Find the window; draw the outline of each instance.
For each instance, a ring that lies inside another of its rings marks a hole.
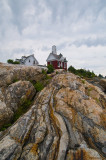
[[[66,62],[65,64],[64,62],[64,68],[68,67],[67,66]]]
[[[63,68],[63,62],[61,62],[61,68]]]
[[[29,58],[29,62],[30,64],[30,60]]]
[[[33,61],[33,64],[35,64],[35,61]]]
[[[52,65],[53,64],[51,60],[50,65]]]
[[[60,67],[60,62],[58,62],[58,67]]]

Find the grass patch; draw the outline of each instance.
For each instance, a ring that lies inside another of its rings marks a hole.
[[[82,80],[82,83],[85,84],[85,80]]]
[[[41,91],[44,87],[42,83],[40,82],[35,82],[37,83],[33,84],[37,92]]]
[[[42,74],[45,74],[46,76],[47,72],[43,69],[42,70]]]
[[[52,78],[48,75],[47,74],[47,73],[43,68],[42,73],[42,74],[46,75],[45,76],[44,80],[47,80]]]
[[[47,74],[45,79],[47,79],[45,80],[51,79],[53,78],[48,75]]]

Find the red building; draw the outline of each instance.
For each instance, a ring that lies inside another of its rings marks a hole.
[[[67,61],[65,57],[62,57],[64,56],[60,53],[58,56],[56,50],[56,46],[52,46],[52,53],[50,53],[47,59],[47,65],[51,64],[52,66],[53,64],[54,69],[63,69],[67,70]]]

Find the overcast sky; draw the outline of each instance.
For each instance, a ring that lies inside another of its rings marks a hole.
[[[97,74],[102,73],[100,74],[106,75],[106,0],[0,0],[0,62],[5,62],[9,59],[21,58],[21,56],[26,55],[34,54],[36,58],[40,64],[46,64],[46,60],[51,50],[52,45],[57,45],[57,54],[61,53],[67,58],[68,62],[68,66],[72,65],[77,68],[83,68],[93,70]]]

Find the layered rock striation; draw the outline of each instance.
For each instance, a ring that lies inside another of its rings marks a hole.
[[[106,141],[105,143],[106,137],[105,129],[106,127],[105,120],[106,96],[100,89],[94,86],[74,75],[70,73],[65,73],[63,74],[58,74],[54,76],[50,83],[35,97],[34,103],[29,110],[14,123],[5,133],[1,135],[0,140],[0,160],[36,160],[91,160],[101,160],[105,159],[106,149],[105,150]]]
[[[31,82],[34,81],[35,83],[44,79],[44,75],[42,73],[42,69],[38,67],[29,67],[20,65],[16,65],[0,64],[0,129],[5,125],[10,123],[12,120],[19,107],[21,107],[25,102],[32,101],[32,100],[36,93],[36,90]]]

